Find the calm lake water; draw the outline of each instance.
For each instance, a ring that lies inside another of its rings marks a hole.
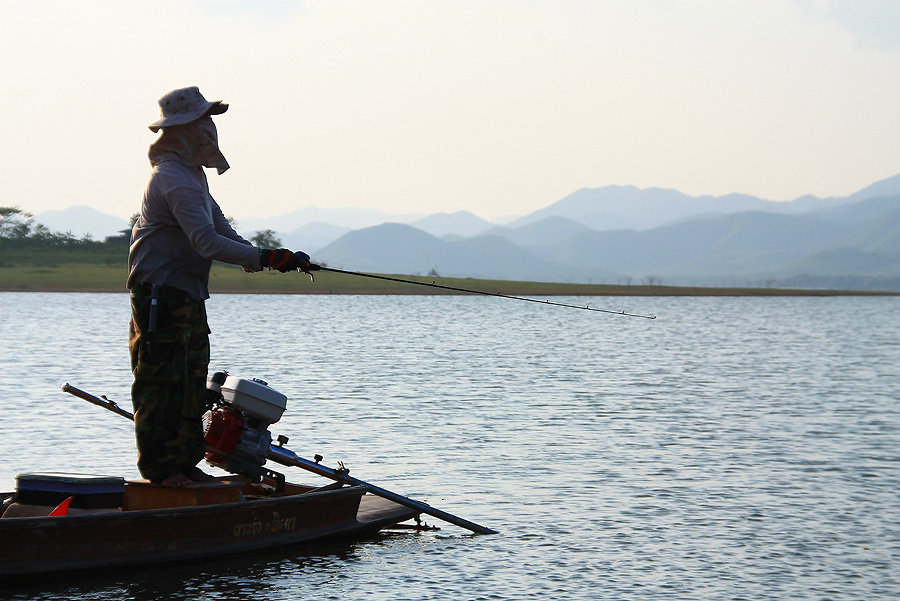
[[[606,599],[888,600],[900,598],[900,298],[625,298],[559,299],[611,309],[659,315],[653,321],[483,297],[402,297],[217,295],[208,304],[213,337],[212,369],[263,379],[289,397],[287,413],[271,432],[290,436],[289,448],[306,458],[320,452],[329,466],[343,460],[356,476],[500,531],[496,536],[477,536],[445,523],[439,532],[389,534],[356,543],[325,545],[173,567],[128,571],[4,590],[0,597],[12,599],[252,599],[262,601],[297,599],[439,600]],[[68,471],[138,477],[130,422],[60,391],[63,381],[130,406],[127,343],[128,300],[126,294],[0,294],[0,489],[12,491],[16,472]],[[310,473],[285,468],[293,481],[326,483]]]

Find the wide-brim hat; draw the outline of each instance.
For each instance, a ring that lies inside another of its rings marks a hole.
[[[228,105],[220,101],[207,101],[200,92],[198,87],[193,86],[173,90],[161,97],[158,102],[161,113],[161,118],[149,125],[149,129],[156,133],[161,128],[189,123],[206,115],[216,115],[224,113],[228,109]]]

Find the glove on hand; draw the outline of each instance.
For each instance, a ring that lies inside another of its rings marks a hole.
[[[284,249],[266,250],[264,249],[260,251],[260,263],[263,268],[269,267],[277,270],[283,273],[296,270],[306,271],[310,267],[309,256],[301,251],[294,252]]]

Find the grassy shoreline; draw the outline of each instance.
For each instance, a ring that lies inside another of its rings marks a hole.
[[[649,285],[577,284],[412,276],[400,274],[393,277],[479,291],[484,293],[523,296],[833,296],[897,296],[899,292],[838,290],[727,287],[702,287]],[[282,274],[275,272],[245,273],[239,268],[217,264],[213,266],[210,278],[210,293],[265,294],[357,294],[412,295],[466,294],[431,287],[385,281],[338,273],[317,273],[313,283],[305,274]],[[123,266],[91,263],[71,263],[60,265],[24,265],[0,267],[0,292],[88,292],[119,293],[126,292],[125,281],[127,274]]]

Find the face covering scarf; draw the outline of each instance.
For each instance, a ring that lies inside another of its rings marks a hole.
[[[176,160],[188,166],[198,166],[216,168],[218,175],[223,174],[230,166],[218,146],[217,128],[209,115],[188,124],[163,128],[161,137],[151,145],[148,155],[152,166],[167,160]]]

